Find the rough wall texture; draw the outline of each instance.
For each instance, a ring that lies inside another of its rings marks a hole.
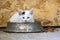
[[[2,26],[6,26],[8,21],[9,21],[9,19],[15,12],[20,10],[21,9],[26,10],[27,9],[28,10],[32,8],[34,9],[34,16],[35,20],[40,21],[41,21],[42,25],[45,26],[58,26],[60,23],[59,22],[60,18],[59,20],[60,14],[60,0],[0,0],[0,25]]]

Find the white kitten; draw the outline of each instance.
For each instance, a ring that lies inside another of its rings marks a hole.
[[[32,10],[28,10],[20,11],[16,13],[11,17],[9,21],[12,22],[21,22],[19,23],[26,22],[34,22],[33,14],[33,10],[31,9]]]

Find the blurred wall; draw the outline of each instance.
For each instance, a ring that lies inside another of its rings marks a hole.
[[[17,11],[21,10],[21,9],[25,10],[29,10],[29,9],[33,8],[34,12],[34,16],[35,20],[41,22],[43,26],[59,26],[60,25],[59,20],[60,14],[59,16],[60,12],[60,0],[0,0],[0,26],[6,26],[8,21],[9,21],[9,18]]]

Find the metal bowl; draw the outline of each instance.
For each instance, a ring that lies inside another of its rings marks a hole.
[[[40,22],[30,23],[22,23],[12,22],[8,22],[7,28],[3,31],[8,32],[40,32],[41,31],[40,26],[41,28],[41,23]]]

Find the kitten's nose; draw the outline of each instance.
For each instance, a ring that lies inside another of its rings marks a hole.
[[[27,22],[27,20],[24,21]]]

